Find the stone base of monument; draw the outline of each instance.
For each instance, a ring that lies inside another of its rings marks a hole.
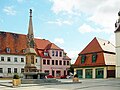
[[[49,79],[22,79],[21,82],[23,84],[37,84],[48,83],[52,84],[53,83],[59,83],[61,82],[55,79],[51,78]]]
[[[61,82],[53,78],[47,78],[46,80],[45,76],[48,75],[46,73],[38,72],[25,72],[24,75],[23,79],[21,79],[21,83],[24,84],[35,84],[48,83],[59,83]]]

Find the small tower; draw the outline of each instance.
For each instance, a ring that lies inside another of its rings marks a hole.
[[[116,78],[120,78],[120,10],[118,13],[118,17],[119,17],[117,22],[116,20],[115,27],[115,34],[116,48]]]
[[[27,43],[26,56],[26,63],[24,69],[24,73],[33,73],[37,71],[35,64],[36,64],[36,52],[34,48],[35,48],[34,36],[33,31],[32,18],[32,11],[30,8],[30,17],[28,30],[27,39]],[[29,78],[33,78],[33,77],[29,75]],[[27,74],[26,77],[28,76]]]

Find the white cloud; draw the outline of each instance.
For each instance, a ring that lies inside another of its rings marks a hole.
[[[73,3],[73,0],[49,0],[53,3],[53,7],[51,9],[54,13],[58,14],[59,12],[66,11],[69,13],[73,12],[72,11],[73,5],[72,1]]]
[[[60,44],[64,44],[64,40],[61,38],[56,38],[55,37],[54,42]]]
[[[78,29],[80,33],[89,33],[94,31],[94,29],[88,25],[87,24],[83,24],[83,25],[78,28],[80,29]]]
[[[80,15],[81,11],[82,12],[88,15],[89,17],[83,19],[86,19],[87,21],[91,21],[103,27],[103,30],[99,30],[107,33],[113,33],[115,29],[114,26],[114,24],[117,19],[117,12],[118,12],[120,8],[119,9],[120,0],[50,0],[53,4],[52,8],[51,9],[55,14],[68,13],[65,15],[71,15],[72,13],[73,17],[78,14]],[[88,29],[90,29],[85,31],[87,32],[91,32],[90,26]],[[98,29],[97,31],[99,31]]]
[[[94,28],[89,25],[85,23],[83,25],[78,28],[78,31],[83,34],[86,33],[93,33],[91,32],[96,33],[104,33],[102,32],[106,33],[112,33],[110,31],[108,32],[107,29],[109,28],[98,29],[100,28]]]
[[[16,13],[16,12],[13,7],[14,6],[7,6],[5,7],[4,7],[3,11],[8,15],[15,15]]]
[[[71,14],[75,13],[79,13],[80,11],[84,12],[91,13],[97,8],[94,8],[105,1],[103,0],[91,0],[93,1],[87,0],[82,1],[84,0],[48,0],[50,1],[54,4],[53,5],[51,9],[54,13],[59,14],[59,13],[64,12]]]
[[[74,64],[77,58],[79,53],[81,53],[79,52],[81,51],[71,50],[67,52],[67,54],[71,59],[71,63]]]
[[[56,19],[56,21],[48,21],[47,23],[53,24],[57,24],[57,25],[61,26],[65,24],[68,25],[72,25],[73,22],[69,20],[66,20]]]

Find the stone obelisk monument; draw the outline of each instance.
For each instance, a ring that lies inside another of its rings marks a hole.
[[[32,79],[37,78],[37,74],[36,76],[37,72],[37,69],[35,65],[36,63],[36,57],[35,44],[33,31],[32,18],[32,11],[30,8],[30,17],[28,29],[28,33],[26,39],[27,37],[27,42],[26,57],[26,63],[24,69],[24,75],[26,79]]]

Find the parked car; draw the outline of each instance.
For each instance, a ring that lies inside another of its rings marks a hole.
[[[63,75],[59,77],[62,79],[67,79],[67,75]]]
[[[51,75],[47,75],[46,78],[53,78],[55,77]]]
[[[70,79],[74,77],[74,75],[69,75],[68,74],[67,79]]]

